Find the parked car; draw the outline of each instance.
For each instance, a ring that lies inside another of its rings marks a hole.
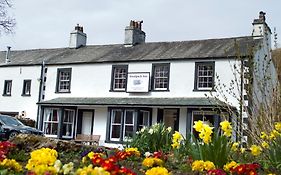
[[[6,115],[0,115],[0,140],[6,140],[11,138],[15,136],[20,133],[31,134],[39,135],[43,135],[43,132],[35,128],[28,126],[24,125],[24,124],[14,117],[13,117]]]

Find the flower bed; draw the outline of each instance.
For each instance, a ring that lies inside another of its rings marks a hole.
[[[167,128],[162,124],[156,124],[148,128],[143,128],[132,140],[124,150],[113,149],[101,147],[92,147],[62,146],[62,145],[55,147],[54,144],[49,144],[31,151],[15,140],[12,142],[8,141],[0,142],[0,174],[16,174],[39,175],[63,174],[92,175],[135,175],[139,174],[154,175],[170,175],[193,174],[224,175],[231,174],[235,175],[276,174],[281,174],[281,123],[276,123],[274,130],[268,133],[261,133],[261,138],[257,144],[249,145],[249,148],[242,147],[241,144],[232,141],[232,124],[226,121],[221,122],[219,131],[201,121],[196,121],[193,127],[198,133],[198,137],[192,136],[185,138],[178,132],[171,133],[171,128]]]

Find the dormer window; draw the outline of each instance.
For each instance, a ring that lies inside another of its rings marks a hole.
[[[57,81],[56,92],[59,93],[70,93],[71,77],[71,70],[73,69],[69,68],[61,68],[57,70]]]
[[[214,88],[214,78],[215,66],[215,62],[196,62],[195,65],[195,85],[194,90],[213,90]]]

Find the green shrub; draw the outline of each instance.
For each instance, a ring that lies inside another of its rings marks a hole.
[[[172,137],[171,129],[169,126],[168,128],[162,123],[157,123],[150,127],[147,127],[143,128],[139,131],[137,133],[128,144],[129,147],[136,147],[143,154],[146,152],[154,152],[158,151],[167,152],[171,149]]]

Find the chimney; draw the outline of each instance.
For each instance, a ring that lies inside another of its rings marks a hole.
[[[5,63],[10,63],[10,51],[11,47],[9,46],[7,46],[6,57]]]
[[[135,45],[138,44],[145,43],[145,36],[146,36],[144,31],[141,30],[143,21],[132,21],[131,19],[130,24],[130,25],[125,28],[125,40],[124,44],[126,47],[130,47]]]
[[[83,27],[78,25],[77,23],[77,27],[76,25],[74,31],[73,30],[70,34],[70,38],[69,47],[72,48],[79,48],[83,46],[86,46],[87,35],[84,33],[83,32]]]
[[[266,36],[270,36],[272,34],[271,31],[271,30],[267,24],[266,21],[265,15],[266,13],[262,11],[259,12],[259,17],[258,19],[254,19],[253,24],[252,22],[253,28],[252,36],[255,38],[261,38]]]

